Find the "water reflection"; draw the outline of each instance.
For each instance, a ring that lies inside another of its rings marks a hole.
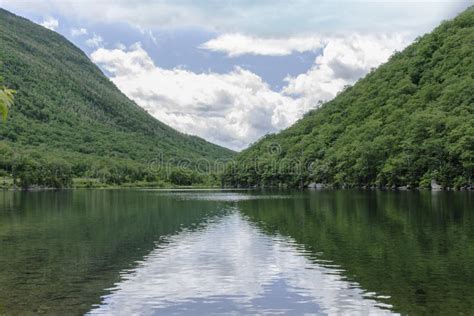
[[[103,297],[102,304],[91,311],[91,314],[161,314],[185,312],[192,314],[205,314],[210,312],[227,313],[233,312],[257,314],[268,313],[316,313],[320,314],[355,313],[389,313],[388,306],[366,297],[356,283],[344,280],[337,268],[318,264],[308,259],[308,254],[290,238],[278,236],[270,237],[251,224],[236,209],[228,215],[211,221],[201,229],[196,231],[184,231],[168,239],[166,243],[158,246],[134,269],[122,273],[123,280],[114,287],[111,294]],[[234,194],[230,199],[235,200]],[[223,199],[223,195],[216,198]]]
[[[377,300],[393,305],[392,310],[408,315],[433,314],[451,315],[471,314],[474,309],[474,194],[467,192],[411,192],[353,191],[344,190],[340,191],[322,191],[295,193],[295,198],[284,200],[252,200],[239,202],[239,209],[245,216],[268,234],[289,236],[312,253],[317,254],[317,259],[326,259],[342,267],[345,278],[356,282],[369,293],[376,293]]]
[[[143,259],[157,244],[166,242],[166,236],[173,235],[184,229],[188,230],[197,229],[206,219],[223,213],[223,204],[216,202],[178,200],[151,192],[143,192],[132,190],[75,190],[52,192],[0,192],[0,315],[5,314],[81,314],[90,310],[91,306],[100,302],[100,296],[107,293],[107,289],[120,279],[119,271],[136,266],[135,262]]]
[[[0,314],[79,314],[84,312],[111,314],[171,314],[175,313],[198,314],[220,313],[355,314],[398,312],[402,314],[470,314],[474,308],[474,198],[473,193],[445,192],[370,192],[366,191],[266,192],[250,191],[226,192],[178,192],[123,190],[77,190],[56,192],[0,193]]]

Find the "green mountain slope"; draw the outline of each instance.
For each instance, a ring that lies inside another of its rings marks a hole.
[[[453,20],[444,23],[430,34],[425,35],[403,51],[392,56],[389,61],[319,108],[310,112],[291,127],[276,135],[268,135],[238,156],[236,165],[229,169],[224,179],[228,185],[278,185],[301,186],[312,182],[332,184],[338,186],[429,186],[432,179],[448,187],[462,187],[472,182],[474,167],[474,8],[470,8]]]
[[[10,110],[7,124],[0,124],[0,157],[3,157],[0,169],[12,169],[12,159],[18,160],[18,156],[26,156],[46,160],[61,158],[71,166],[78,177],[96,165],[132,164],[136,167],[145,166],[147,162],[162,156],[165,161],[181,159],[197,160],[202,158],[212,160],[232,157],[234,152],[210,143],[200,138],[183,134],[156,120],[119,91],[115,86],[89,59],[84,53],[60,35],[35,24],[27,20],[0,9],[0,75],[7,87],[16,90],[14,106]]]

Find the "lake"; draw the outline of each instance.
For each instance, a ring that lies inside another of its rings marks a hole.
[[[394,192],[372,191],[205,191],[103,190],[67,190],[36,192],[0,192],[0,313],[91,314],[127,315],[180,314],[348,314],[472,314],[474,310],[474,194],[466,192]]]

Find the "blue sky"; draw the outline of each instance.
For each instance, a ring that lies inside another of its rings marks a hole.
[[[155,117],[184,132],[197,135],[224,146],[239,150],[266,134],[286,128],[319,103],[333,98],[345,85],[352,84],[371,69],[386,61],[394,51],[403,49],[416,37],[430,31],[443,20],[451,18],[469,6],[472,1],[365,1],[361,0],[339,1],[295,0],[291,1],[269,0],[252,1],[211,0],[205,1],[177,0],[172,1],[50,0],[36,1],[0,0],[0,6],[62,34],[83,50],[122,91]]]

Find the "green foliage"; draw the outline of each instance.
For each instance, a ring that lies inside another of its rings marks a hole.
[[[5,121],[6,121],[8,113],[9,108],[13,105],[13,98],[14,90],[6,88],[7,87],[1,87],[0,90],[0,116],[4,122]]]
[[[203,183],[203,180],[201,176],[195,172],[190,171],[192,170],[186,170],[176,169],[172,171],[171,172],[169,176],[169,181],[173,184],[183,186],[187,186],[195,184]]]
[[[275,183],[280,185],[297,186],[315,182],[347,187],[379,186],[386,187],[398,186],[425,187],[433,180],[445,187],[460,187],[472,184],[474,170],[474,9],[470,8],[453,20],[444,23],[430,34],[424,36],[403,51],[392,56],[389,61],[343,92],[331,101],[308,113],[293,126],[276,135],[269,135],[238,155],[236,164],[223,176],[224,184],[249,186]],[[294,161],[293,165],[312,166],[294,174],[280,167],[284,161]],[[270,171],[264,171],[251,167],[256,161],[259,165],[278,166]],[[269,155],[269,149],[277,143],[281,149],[277,155]]]
[[[2,86],[3,80],[3,79],[0,75],[0,116],[4,122],[5,121],[6,121],[8,113],[9,108],[13,105],[14,95],[15,91],[4,86]]]
[[[33,185],[36,185],[44,187],[59,188],[69,187],[72,183],[72,175],[71,166],[64,161],[60,160],[46,161],[41,159],[33,160],[32,157],[26,157],[15,163],[13,170],[13,175],[14,179],[18,178],[20,186],[25,189],[29,188]]]
[[[151,161],[160,160],[178,163],[180,159],[186,159],[192,162],[202,159],[213,161],[219,158],[231,158],[234,152],[210,143],[200,138],[181,133],[158,121],[120,92],[115,86],[89,59],[84,53],[60,35],[14,15],[0,8],[0,73],[4,78],[4,84],[0,82],[0,87],[4,85],[16,90],[14,107],[10,108],[8,124],[0,124],[0,142],[11,147],[18,157],[28,155],[33,151],[42,158],[38,161],[45,162],[57,158],[68,162],[75,177],[88,177],[91,173],[99,176],[108,183],[121,183],[155,177],[147,171]],[[11,104],[12,90],[1,88],[0,99],[7,106]],[[7,115],[3,105],[1,112],[2,116]],[[8,168],[15,163],[10,160]]]

